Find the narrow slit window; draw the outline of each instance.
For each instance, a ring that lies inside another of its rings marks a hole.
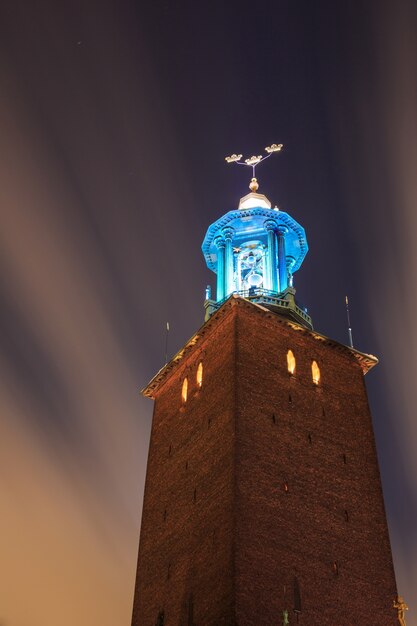
[[[194,626],[194,601],[192,593],[189,597],[188,606],[188,626]]]
[[[185,378],[183,382],[181,395],[183,403],[184,403],[187,401],[188,389],[188,378]]]
[[[197,369],[197,373],[196,378],[197,385],[200,389],[202,387],[203,379],[203,366],[202,362],[200,362]]]
[[[297,613],[301,613],[301,595],[300,586],[299,582],[297,578],[294,578],[294,582],[293,586],[294,592],[294,612]]]
[[[315,359],[312,363],[311,367],[312,373],[312,378],[313,382],[315,385],[319,385],[321,376],[320,371],[320,369]]]
[[[293,350],[288,350],[287,355],[287,367],[288,371],[291,375],[295,373],[296,366],[296,362],[295,357],[292,351]]]

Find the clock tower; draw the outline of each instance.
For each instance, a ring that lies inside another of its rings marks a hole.
[[[394,626],[403,620],[405,603],[398,599],[371,418],[363,376],[377,364],[377,358],[337,342],[316,331],[306,309],[297,302],[293,277],[309,251],[304,229],[293,217],[275,207],[260,193],[254,170],[249,194],[208,228],[202,247],[206,264],[218,276],[215,297],[206,291],[205,323],[147,385],[142,393],[155,401],[145,489],[132,626],[252,626],[298,624],[309,626]],[[245,164],[255,167],[263,157],[250,157]],[[274,144],[267,149],[268,156],[282,147]],[[241,155],[232,155],[228,160],[240,163]]]

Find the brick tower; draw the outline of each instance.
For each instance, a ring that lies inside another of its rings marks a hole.
[[[308,314],[296,304],[292,275],[300,266],[308,249],[304,229],[287,214],[272,207],[266,197],[258,193],[253,177],[250,194],[241,200],[238,210],[229,212],[209,228],[202,247],[207,263],[217,274],[217,300],[206,299],[206,322],[175,357],[150,381],[143,394],[155,400],[145,491],[132,626],[262,626],[296,624],[308,626],[394,626],[401,621],[405,606],[398,600],[396,586],[371,419],[363,376],[378,360],[315,332]]]

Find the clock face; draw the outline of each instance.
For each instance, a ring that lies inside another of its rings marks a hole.
[[[242,244],[237,260],[237,273],[238,282],[240,286],[239,290],[248,291],[255,288],[260,288],[263,286],[264,278],[264,266],[263,247],[260,241],[253,241]]]

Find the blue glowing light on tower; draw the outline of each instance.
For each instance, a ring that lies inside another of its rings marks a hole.
[[[209,226],[202,245],[202,249],[207,265],[217,276],[217,285],[215,299],[210,300],[211,306],[208,315],[233,293],[257,301],[266,300],[280,308],[295,308],[293,281],[293,275],[300,267],[308,251],[305,229],[287,213],[271,206],[270,201],[262,194],[257,193],[258,185],[254,167],[273,153],[281,150],[282,146],[274,144],[266,149],[268,153],[266,157],[254,156],[244,162],[240,160],[243,155],[234,155],[227,157],[226,161],[253,167],[253,175],[250,185],[251,192],[240,200],[238,209],[229,211]],[[311,326],[311,320],[304,310],[303,321],[304,325]]]

